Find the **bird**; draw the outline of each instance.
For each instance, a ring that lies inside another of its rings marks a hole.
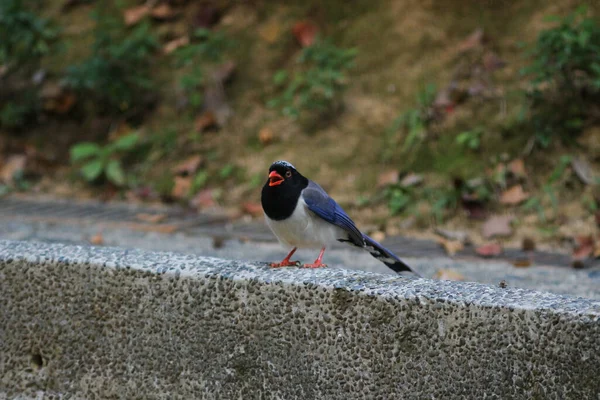
[[[268,173],[268,178],[261,191],[261,203],[267,224],[282,245],[292,249],[281,262],[270,263],[271,267],[301,266],[298,261],[290,261],[297,248],[321,248],[320,253],[313,263],[302,265],[306,268],[318,268],[328,266],[322,262],[326,248],[337,242],[346,243],[368,251],[375,258],[397,273],[410,273],[419,276],[414,270],[393,253],[359,230],[354,222],[333,198],[318,184],[302,175],[290,162],[280,160],[271,164]]]

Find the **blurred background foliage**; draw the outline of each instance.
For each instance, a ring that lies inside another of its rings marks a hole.
[[[600,220],[597,170],[600,162],[600,6],[594,2],[571,1],[477,2],[458,0],[434,2],[380,0],[279,2],[264,0],[232,1],[206,0],[63,0],[52,2],[29,0],[0,1],[0,193],[23,190],[54,195],[152,202],[178,202],[204,211],[216,207],[232,211],[230,215],[260,217],[259,194],[269,163],[285,158],[325,187],[369,229],[391,234],[442,225],[472,229],[480,222],[505,211],[518,216],[511,229],[557,239],[574,219],[580,234],[589,234]]]

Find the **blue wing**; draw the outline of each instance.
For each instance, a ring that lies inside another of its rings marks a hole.
[[[360,247],[364,246],[364,239],[362,234],[358,229],[352,220],[340,206],[317,184],[310,180],[308,187],[302,191],[302,196],[309,210],[324,220],[341,228],[348,233],[348,239],[353,243]]]

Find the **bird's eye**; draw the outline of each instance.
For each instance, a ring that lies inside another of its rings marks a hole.
[[[289,169],[285,174],[286,178],[290,178],[292,175],[292,173]]]

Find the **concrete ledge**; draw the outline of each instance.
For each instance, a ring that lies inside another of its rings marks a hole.
[[[87,247],[0,241],[0,398],[33,397],[42,393],[67,398],[295,399],[492,398],[537,399],[597,399],[600,392],[600,302],[518,289],[503,289],[477,284],[412,279],[341,270],[270,269],[262,265],[174,254]]]

